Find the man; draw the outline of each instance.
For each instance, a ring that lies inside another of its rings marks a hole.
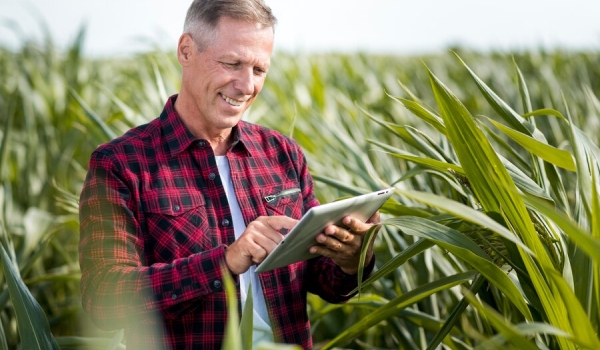
[[[347,216],[344,228],[331,225],[320,234],[311,250],[322,256],[258,275],[253,270],[283,238],[281,230],[289,230],[309,208],[318,205],[313,190],[313,183],[301,150],[294,141],[274,131],[242,121],[241,117],[262,89],[273,48],[275,18],[262,0],[195,0],[190,7],[176,53],[182,68],[182,83],[180,93],[169,98],[159,118],[99,147],[92,155],[80,202],[81,239],[80,252],[82,299],[84,308],[100,327],[108,329],[126,328],[127,349],[221,349],[227,314],[222,272],[228,270],[236,281],[239,295],[244,302],[248,287],[252,282],[254,297],[254,321],[261,333],[256,335],[273,341],[299,344],[306,349],[313,347],[306,307],[306,292],[314,293],[333,303],[345,302],[356,285],[359,256],[364,234],[372,225]],[[364,273],[369,274],[375,264],[371,246]],[[272,194],[276,200],[265,201]],[[370,222],[379,221],[376,214]]]

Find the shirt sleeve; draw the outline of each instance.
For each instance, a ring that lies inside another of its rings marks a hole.
[[[358,285],[358,275],[349,275],[343,272],[330,258],[323,257],[315,258],[308,261],[308,271],[307,275],[310,280],[307,284],[309,292],[318,295],[323,299],[331,303],[343,303],[353,297],[356,293],[350,294]],[[364,267],[362,281],[366,280],[373,271],[375,263],[375,256],[373,256],[370,263]]]
[[[124,180],[123,172],[116,163],[113,156],[107,155],[100,151],[95,151],[92,155],[80,200],[80,228],[79,259],[82,272],[81,287],[83,308],[90,314],[93,321],[100,327],[106,329],[126,328],[132,320],[155,323],[151,321],[159,317],[173,319],[198,306],[203,298],[212,293],[222,290],[222,268],[225,262],[224,256],[225,246],[221,245],[213,249],[192,255],[186,258],[178,259],[169,264],[154,264],[146,267],[143,254],[144,248],[143,236],[136,214],[138,210],[131,182]]]

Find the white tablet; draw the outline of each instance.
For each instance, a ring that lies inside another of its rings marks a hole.
[[[309,252],[309,248],[317,243],[316,237],[327,225],[334,224],[340,225],[342,218],[348,215],[353,216],[363,221],[368,220],[384,203],[393,193],[393,188],[390,188],[366,194],[321,205],[311,208],[291,230],[277,246],[255,270],[257,272],[263,272],[288,265],[299,261],[306,260],[318,256]]]

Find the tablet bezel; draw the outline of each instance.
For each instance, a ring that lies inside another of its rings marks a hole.
[[[393,193],[394,188],[389,188],[321,205],[312,208],[306,213],[262,263],[258,265],[255,271],[258,273],[265,272],[297,262],[319,256],[318,254],[313,254],[309,252],[309,248],[317,243],[316,237],[327,225],[334,224],[340,225],[342,218],[348,215],[353,216],[363,221],[368,220],[385,202]]]

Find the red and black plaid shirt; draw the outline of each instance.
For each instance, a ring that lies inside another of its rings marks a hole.
[[[99,326],[106,329],[126,328],[127,349],[221,349],[227,314],[221,267],[224,262],[224,249],[234,241],[233,220],[211,146],[204,140],[196,139],[183,124],[174,108],[176,95],[168,100],[160,117],[149,123],[131,130],[123,136],[99,147],[92,155],[80,202],[81,239],[80,252],[82,299],[84,308]],[[274,131],[242,121],[233,129],[234,143],[227,153],[236,196],[246,225],[259,216],[285,215],[298,219],[311,207],[319,204],[313,193],[313,184],[302,151],[294,141]],[[356,277],[346,275],[327,258],[317,258],[259,275],[276,341],[299,344],[305,348],[312,348],[312,341],[306,307],[306,292],[314,293],[334,304],[348,299],[347,295],[356,285]],[[298,187],[301,191],[268,203],[264,197]]]

